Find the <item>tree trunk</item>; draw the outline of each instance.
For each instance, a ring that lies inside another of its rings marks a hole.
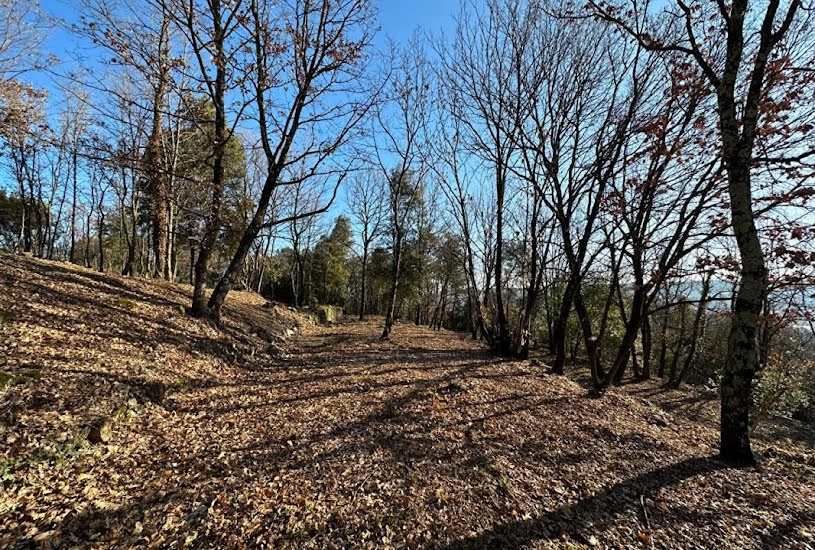
[[[749,415],[752,402],[752,381],[758,368],[756,339],[759,317],[767,290],[767,269],[752,210],[751,184],[749,164],[741,158],[728,158],[727,162],[728,174],[728,188],[731,204],[732,225],[741,257],[740,287],[737,294],[728,344],[728,351],[721,383],[721,457],[729,461],[741,464],[755,464],[751,448],[749,429]]]
[[[99,259],[98,272],[104,272],[104,263],[105,259],[104,252],[103,233],[104,225],[104,214],[102,208],[101,201],[100,204],[100,208],[98,228],[98,241]]]
[[[166,180],[163,167],[162,132],[162,117],[165,88],[165,78],[161,77],[154,93],[151,132],[145,156],[148,166],[148,171],[150,182],[153,221],[152,228],[152,242],[155,262],[153,276],[167,278],[168,273],[166,262],[168,239],[167,235],[168,231],[167,197]]]
[[[76,223],[77,201],[77,193],[78,185],[77,178],[78,164],[77,160],[78,154],[76,147],[73,148],[72,155],[72,195],[71,216],[69,262],[74,264],[75,260],[76,236]]]
[[[641,377],[643,380],[647,380],[651,378],[651,352],[652,348],[650,314],[644,317],[642,324],[641,336],[642,348],[642,366]]]
[[[193,315],[201,317],[209,314],[217,323],[220,315],[220,309],[226,294],[220,300],[216,300],[217,307],[213,312],[212,301],[216,296],[211,296],[209,308],[204,295],[204,278],[207,272],[208,264],[220,233],[221,217],[221,205],[224,188],[224,179],[225,175],[224,158],[227,137],[226,124],[225,90],[226,86],[226,62],[224,58],[224,38],[221,19],[221,3],[217,1],[209,3],[212,18],[216,73],[212,98],[214,109],[214,139],[212,193],[209,213],[204,237],[202,241],[195,267],[195,274],[192,307]],[[242,263],[251,243],[250,240],[238,263]]]
[[[388,340],[393,327],[396,309],[397,293],[401,267],[402,251],[402,240],[401,233],[397,227],[396,237],[394,240],[394,255],[391,286],[389,297],[388,310],[387,308],[381,339]]]
[[[568,320],[574,299],[575,287],[574,277],[570,275],[561,302],[557,319],[555,320],[553,332],[553,344],[555,359],[552,369],[555,374],[564,374],[566,359],[566,336],[568,324]]]
[[[670,308],[666,307],[662,313],[662,321],[660,329],[660,351],[658,361],[658,376],[660,379],[664,378],[665,372],[665,365],[667,353],[667,333],[669,321]],[[668,295],[666,291],[666,306],[667,306]]]
[[[360,321],[364,320],[366,307],[366,295],[368,252],[368,243],[366,242],[363,247],[363,254],[361,272],[361,285],[359,301],[359,311],[358,316]]]
[[[495,273],[496,312],[498,333],[496,340],[497,351],[503,355],[509,355],[511,346],[511,336],[503,298],[503,214],[505,182],[502,172],[502,166],[498,165],[497,170],[496,182],[497,192],[496,233]]]
[[[694,319],[689,348],[684,362],[678,374],[675,379],[670,381],[669,386],[677,389],[686,378],[691,366],[694,362],[699,339],[701,338],[707,309],[707,301],[710,285],[710,275],[703,280],[703,285],[700,299]]]
[[[582,292],[578,286],[574,294],[574,301],[575,309],[581,328],[591,373],[593,391],[599,394],[603,391],[605,386],[604,382],[605,376],[600,360],[599,341],[594,337],[591,325],[591,320],[587,309],[583,301]]]

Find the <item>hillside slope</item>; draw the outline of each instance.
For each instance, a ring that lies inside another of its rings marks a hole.
[[[0,547],[313,548],[384,547],[487,548],[507,547],[808,548],[815,545],[815,468],[804,461],[770,457],[757,469],[729,470],[714,459],[716,432],[680,417],[674,418],[636,398],[613,392],[600,400],[586,398],[584,389],[563,377],[550,376],[526,362],[500,361],[459,335],[398,324],[391,342],[379,342],[377,321],[320,327],[285,308],[263,308],[263,300],[250,294],[231,294],[221,330],[183,315],[179,307],[188,300],[189,287],[105,275],[58,263],[0,256],[0,309],[3,314],[0,369],[10,375],[0,394],[3,492],[0,496]],[[297,323],[304,324],[301,337],[284,345],[279,337]]]

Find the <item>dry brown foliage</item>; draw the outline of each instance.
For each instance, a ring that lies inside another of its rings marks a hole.
[[[262,298],[246,293],[230,294],[221,330],[182,314],[180,306],[189,300],[190,287],[99,274],[66,264],[0,256],[0,308],[9,313],[2,325],[2,371],[17,373],[40,370],[41,376],[0,390],[2,453],[6,488],[0,495],[0,547],[388,548],[411,547],[808,548],[814,544],[815,467],[782,455],[763,461],[759,469],[730,470],[714,459],[716,431],[621,392],[590,400],[582,386],[527,363],[497,360],[479,345],[456,334],[398,324],[389,342],[378,341],[381,320],[322,327],[283,307],[264,308]],[[99,416],[114,418],[109,441],[87,444],[82,431]],[[280,337],[297,324],[304,324],[302,337],[286,342]]]

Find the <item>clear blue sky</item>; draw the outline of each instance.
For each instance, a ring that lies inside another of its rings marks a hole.
[[[384,47],[388,38],[398,43],[405,43],[419,26],[426,31],[435,32],[451,26],[453,16],[458,10],[461,0],[375,0],[379,13],[380,32],[375,41],[376,47]],[[84,54],[83,50],[90,47],[87,43],[82,43],[75,37],[65,30],[57,28],[53,30],[43,45],[44,51],[53,54],[64,62],[63,69],[71,66],[75,58],[92,57],[90,53]],[[42,8],[49,15],[70,25],[78,20],[77,0],[39,0]],[[30,80],[36,85],[59,95],[51,76],[43,73],[29,75]],[[332,219],[342,208],[345,201],[345,193],[341,191],[330,215]],[[129,0],[135,3],[139,0]]]
[[[461,0],[375,0],[379,13],[380,32],[376,40],[376,45],[383,48],[388,38],[400,43],[406,42],[419,26],[428,31],[436,32],[443,28],[451,26],[453,16],[458,10]],[[83,58],[83,48],[89,48],[88,43],[83,43],[63,29],[57,28],[52,31],[44,43],[43,48],[46,52],[56,55],[66,66],[70,66],[75,57]],[[39,0],[42,8],[50,16],[70,24],[76,22],[78,18],[77,4],[80,0]],[[51,78],[43,73],[29,76],[33,83],[48,90],[52,88]],[[139,0],[129,0],[135,3]]]
[[[382,30],[381,41],[387,36],[399,42],[406,40],[419,25],[428,30],[435,31],[444,26],[450,24],[451,16],[458,10],[459,0],[377,0]],[[40,0],[42,8],[51,15],[70,22],[75,20],[77,15],[76,5],[79,0]],[[59,32],[54,34],[49,41],[49,45],[55,52],[71,46],[66,36]]]
[[[431,31],[436,31],[441,27],[449,25],[453,14],[458,10],[460,0],[379,0],[380,19],[383,33],[397,41],[403,41],[410,36],[416,27],[420,26]]]

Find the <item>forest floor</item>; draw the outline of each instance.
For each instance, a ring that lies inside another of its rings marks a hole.
[[[524,362],[499,360],[462,335],[398,323],[390,342],[380,342],[378,320],[321,326],[284,307],[263,307],[263,300],[248,293],[231,293],[221,329],[183,315],[181,306],[189,299],[189,286],[127,279],[53,262],[0,256],[0,370],[7,375],[0,405],[0,548],[143,547],[174,548],[424,548],[815,548],[815,468],[811,450],[793,443],[759,444],[766,456],[758,468],[730,469],[715,459],[717,433],[708,425],[619,389],[593,400],[579,384]]]

